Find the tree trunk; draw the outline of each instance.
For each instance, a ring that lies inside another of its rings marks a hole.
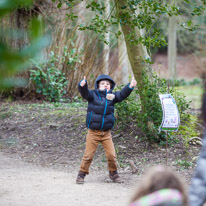
[[[137,85],[138,93],[140,98],[141,104],[142,124],[145,126],[144,130],[147,131],[147,137],[149,141],[152,135],[156,137],[157,137],[157,131],[154,130],[154,123],[150,120],[148,114],[148,110],[151,108],[147,108],[147,95],[144,83],[147,77],[145,76],[146,74],[151,81],[152,81],[151,71],[151,67],[144,61],[145,57],[148,58],[148,56],[147,49],[143,45],[139,43],[138,45],[132,43],[139,39],[140,36],[142,31],[135,27],[131,27],[127,24],[122,23],[121,26],[124,36],[126,44],[128,56],[134,76],[137,81]],[[115,0],[116,5],[117,17],[117,18],[121,18],[121,16],[122,12],[127,13],[132,16],[134,11],[128,8],[128,6],[124,0]],[[128,36],[132,36],[132,42],[128,37]],[[150,69],[148,70],[145,69]]]
[[[103,62],[104,68],[103,73],[108,75],[109,73],[109,60],[110,48],[109,44],[110,46],[110,32],[107,32],[105,35],[105,41],[109,43],[108,44],[104,44],[103,55]],[[107,18],[109,16],[110,12],[110,0],[106,0],[105,3],[105,8],[106,6],[105,13],[105,18]]]
[[[128,58],[126,45],[123,37],[121,36],[118,40],[118,63],[119,63],[118,67],[120,68],[121,74],[121,78],[122,84],[127,84],[129,81],[129,76],[134,76],[131,67],[130,63]],[[121,26],[119,26],[119,30],[121,30]]]
[[[171,16],[170,18],[169,16],[169,22],[168,39],[168,63],[169,77],[173,79],[176,79],[177,76],[176,71],[176,64],[177,48],[176,42],[177,38],[176,33],[176,18],[175,16]]]
[[[140,37],[141,33],[139,32],[141,31],[136,28],[131,28],[129,25],[125,24],[121,24],[121,26],[124,36],[126,44],[128,56],[131,66],[134,76],[137,81],[137,87],[139,91],[140,98],[142,107],[142,111],[144,114],[144,106],[143,108],[144,102],[144,97],[142,93],[143,83],[142,74],[144,70],[145,72],[146,65],[143,59],[144,59],[144,57],[148,55],[144,46],[141,44],[135,45],[137,44],[131,44],[131,42],[127,37],[132,34],[133,35],[133,39],[136,40]],[[132,11],[128,7],[128,6],[124,0],[115,0],[116,6],[117,15],[118,19],[121,15],[123,10],[124,13],[125,12],[131,13]],[[121,8],[125,8],[122,10],[121,12]]]

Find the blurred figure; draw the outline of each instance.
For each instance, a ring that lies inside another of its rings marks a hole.
[[[194,175],[193,180],[192,178],[192,183],[190,187],[189,196],[189,205],[192,206],[202,206],[205,202],[206,204],[206,130],[205,128],[203,139],[203,144],[202,149],[199,156],[196,169]],[[206,121],[206,92],[203,96],[202,103],[202,115],[204,127],[205,127]]]
[[[187,206],[187,196],[183,184],[176,174],[171,170],[162,166],[157,166],[155,167],[150,169],[150,171],[143,179],[130,201],[129,206]]]

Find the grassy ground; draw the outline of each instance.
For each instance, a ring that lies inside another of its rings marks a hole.
[[[201,98],[203,90],[202,89],[200,85],[185,85],[187,86],[183,86],[177,87],[177,91],[183,93],[186,97],[187,100],[191,101],[191,109],[200,109],[201,107]]]

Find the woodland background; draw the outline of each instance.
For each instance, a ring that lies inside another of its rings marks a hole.
[[[129,170],[129,165],[137,166],[139,174],[144,173],[144,168],[155,163],[165,163],[165,156],[166,134],[158,131],[162,118],[162,111],[158,94],[170,92],[175,97],[181,117],[181,123],[178,133],[170,133],[168,139],[170,157],[167,163],[185,176],[189,184],[201,144],[201,139],[203,128],[201,118],[201,96],[204,90],[204,74],[206,66],[206,30],[205,1],[196,0],[168,1],[116,1],[110,1],[36,0],[32,1],[26,0],[18,1],[11,0],[0,3],[0,96],[1,100],[0,119],[0,149],[7,154],[14,154],[27,161],[44,166],[49,166],[68,168],[70,172],[78,168],[81,155],[84,150],[86,129],[84,125],[87,104],[78,95],[77,84],[86,75],[89,84],[89,88],[93,88],[96,77],[102,73],[110,75],[117,84],[118,89],[130,81],[133,75],[137,81],[137,87],[127,100],[117,106],[115,112],[116,123],[113,135],[120,168],[125,175]],[[93,169],[98,170],[105,166],[105,158],[100,155],[104,152],[99,148],[95,162],[101,162]],[[126,174],[125,179],[130,179]]]

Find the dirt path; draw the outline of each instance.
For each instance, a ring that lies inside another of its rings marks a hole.
[[[38,167],[4,155],[5,154],[0,153],[0,206],[30,206],[34,205],[39,206],[92,206],[96,205],[105,206],[115,206],[126,205],[126,204],[131,193],[132,185],[131,183],[130,186],[123,184],[115,184],[105,180],[106,174],[102,176],[101,172],[95,175],[89,175],[87,178],[87,182],[83,185],[76,185],[75,183],[76,173],[74,174],[51,169]],[[135,178],[136,175],[131,177]]]
[[[149,147],[145,141],[138,138],[139,134],[135,127],[126,129],[119,134],[118,127],[113,133],[113,138],[117,153],[119,165],[119,173],[124,182],[123,184],[115,184],[110,181],[108,175],[106,159],[103,149],[100,145],[97,150],[94,159],[90,168],[90,174],[86,178],[86,183],[83,185],[75,185],[76,176],[85,147],[85,138],[87,131],[85,127],[85,121],[86,107],[73,107],[69,104],[63,104],[56,108],[53,104],[40,104],[20,103],[14,102],[13,104],[0,102],[1,111],[0,112],[0,206],[74,206],[126,206],[133,189],[147,169],[154,165],[161,164],[165,165],[165,151],[164,147],[156,145]],[[191,154],[187,157],[187,162],[193,163],[187,167],[177,163],[185,161],[185,149],[183,143],[179,141],[168,148],[168,165],[178,173],[181,178],[185,180],[186,186],[190,184],[191,179],[195,165],[194,159],[199,155],[200,146],[194,145],[188,148],[187,154]],[[133,160],[138,170],[138,175],[131,175],[131,168],[128,160]],[[115,137],[115,133],[121,135]]]

